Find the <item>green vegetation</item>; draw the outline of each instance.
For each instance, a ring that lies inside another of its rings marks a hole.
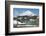
[[[38,20],[36,16],[32,18],[33,17],[29,17],[25,16],[27,17],[23,16],[25,17],[18,17],[13,19],[15,20],[16,19],[18,21],[22,23],[26,23],[25,24],[21,24],[19,25],[37,25],[38,27],[39,23],[39,18]],[[18,23],[16,24],[18,25],[20,24]]]

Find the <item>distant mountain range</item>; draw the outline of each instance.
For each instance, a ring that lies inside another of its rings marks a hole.
[[[38,16],[32,12],[28,10],[18,15],[19,16],[31,16],[29,17],[34,16]],[[13,16],[16,17],[18,16]]]
[[[19,15],[20,16],[35,16],[37,14],[32,13],[32,12],[28,10],[24,12]]]

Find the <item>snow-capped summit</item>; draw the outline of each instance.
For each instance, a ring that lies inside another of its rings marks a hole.
[[[24,12],[19,15],[20,16],[26,16],[24,15],[29,16],[35,16],[37,14],[32,13],[32,12],[28,10]]]

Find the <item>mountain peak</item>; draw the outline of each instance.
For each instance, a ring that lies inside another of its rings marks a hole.
[[[24,12],[19,15],[20,16],[26,16],[24,15],[30,16],[34,16],[35,14],[28,10]]]

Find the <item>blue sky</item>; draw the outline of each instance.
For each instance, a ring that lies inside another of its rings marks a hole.
[[[39,9],[33,9],[29,8],[31,9],[27,8],[14,8],[13,11],[13,16],[17,16],[22,13],[28,10],[37,15],[39,15]]]

